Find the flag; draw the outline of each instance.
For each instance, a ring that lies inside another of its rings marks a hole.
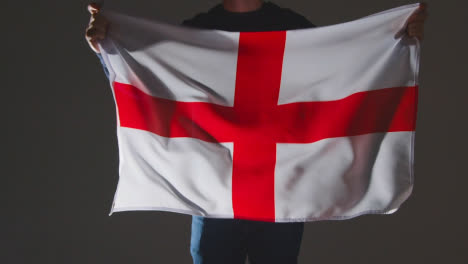
[[[103,13],[111,21],[107,37],[100,45],[103,57],[110,74],[110,81],[116,106],[118,143],[120,160],[119,179],[110,214],[123,211],[150,210],[167,211],[216,218],[229,218],[276,222],[293,222],[351,218],[364,214],[386,214],[395,212],[409,196],[413,187],[414,147],[418,86],[419,41],[402,33],[406,21],[419,5],[413,4],[392,9],[345,23],[315,28],[261,32],[231,32],[208,29],[197,29],[127,16],[109,11]]]

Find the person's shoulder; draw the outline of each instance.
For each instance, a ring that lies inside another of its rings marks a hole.
[[[278,10],[284,18],[293,23],[297,25],[298,28],[301,28],[316,27],[316,25],[309,21],[306,17],[299,13],[289,8],[279,6],[274,3],[270,2],[267,3],[273,8]]]
[[[292,19],[293,19],[299,24],[304,26],[305,27],[316,27],[316,25],[311,22],[304,16],[288,8],[284,8],[286,9],[285,12],[290,15]]]
[[[209,11],[199,13],[190,18],[186,19],[182,21],[182,25],[190,26],[195,27],[205,27],[213,20],[213,16],[216,11],[221,7],[221,4],[218,4],[208,10]]]
[[[184,20],[182,21],[182,25],[191,26],[196,26],[200,24],[204,21],[206,20],[206,13],[199,13],[192,17]]]

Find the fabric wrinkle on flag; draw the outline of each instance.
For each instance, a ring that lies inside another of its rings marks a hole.
[[[392,9],[349,22],[318,28],[262,32],[232,32],[183,27],[127,16],[105,10],[112,26],[105,41],[100,43],[103,57],[108,69],[117,112],[117,129],[120,161],[119,180],[111,211],[159,210],[218,218],[233,218],[275,222],[285,222],[346,219],[365,214],[394,213],[409,196],[413,187],[414,147],[418,93],[419,41],[403,35],[395,37],[411,14],[418,8],[418,3]]]

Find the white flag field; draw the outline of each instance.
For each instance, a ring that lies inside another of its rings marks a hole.
[[[104,11],[111,24],[106,40],[100,43],[103,58],[110,73],[110,82],[116,105],[119,154],[119,179],[111,212],[146,210],[167,211],[216,218],[229,218],[276,222],[293,222],[352,218],[364,214],[387,214],[395,212],[410,195],[413,187],[414,146],[418,92],[419,42],[403,33],[406,21],[419,5],[413,4],[388,10],[345,23],[322,27],[281,31],[257,32],[230,32],[218,30],[192,28],[132,17],[109,11]]]

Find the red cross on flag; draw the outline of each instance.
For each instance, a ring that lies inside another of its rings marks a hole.
[[[197,29],[165,24],[105,11],[112,24],[107,38],[101,45],[102,55],[108,68],[117,111],[120,176],[111,212],[142,210],[161,210],[217,218],[233,218],[277,222],[311,221],[329,219],[345,219],[368,213],[392,213],[409,197],[413,184],[413,155],[417,106],[419,51],[419,42],[400,33],[407,18],[418,8],[418,3],[389,10],[346,23],[309,29],[263,32],[233,32]]]

